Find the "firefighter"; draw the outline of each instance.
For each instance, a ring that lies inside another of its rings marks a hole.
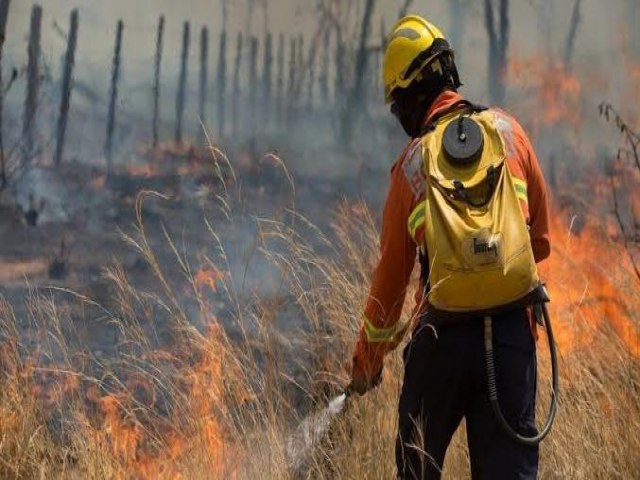
[[[403,350],[404,376],[398,410],[399,414],[396,453],[398,478],[440,479],[447,447],[462,418],[466,420],[471,472],[474,479],[532,479],[537,477],[538,448],[513,442],[500,428],[489,403],[483,344],[483,315],[468,308],[465,315],[440,316],[433,313],[464,301],[479,292],[501,295],[501,287],[487,290],[481,274],[468,284],[460,283],[458,297],[454,288],[444,295],[448,280],[446,275],[434,283],[437,264],[446,269],[446,258],[439,258],[430,248],[452,235],[439,231],[448,228],[446,215],[440,219],[446,223],[434,223],[432,201],[438,190],[430,194],[425,158],[438,155],[443,146],[441,129],[436,128],[440,119],[457,117],[461,128],[476,109],[457,92],[461,84],[454,60],[454,54],[443,34],[437,27],[419,16],[408,16],[398,21],[388,38],[383,65],[385,100],[410,139],[391,170],[390,185],[383,212],[380,259],[374,271],[353,360],[351,389],[361,395],[380,384],[384,356],[398,345],[406,329],[399,322],[410,278],[416,264],[420,263],[421,273],[411,325],[411,339]],[[535,280],[536,264],[550,255],[547,198],[543,176],[530,141],[517,121],[497,108],[490,108],[478,117],[489,119],[482,126],[484,134],[484,158],[489,155],[490,130],[498,135],[497,147],[504,153],[504,174],[512,186],[506,185],[504,192],[514,198],[526,238],[530,267],[526,275]],[[502,411],[509,424],[523,434],[535,435],[536,358],[534,309],[525,302],[515,302],[492,316],[497,385]],[[472,253],[496,258],[503,246],[495,238],[482,243],[474,237]],[[469,179],[485,174],[473,165],[486,161],[473,159],[471,166],[450,169]],[[438,288],[440,303],[433,301]],[[440,168],[440,163],[432,161],[432,168]],[[454,242],[452,248],[462,251]]]

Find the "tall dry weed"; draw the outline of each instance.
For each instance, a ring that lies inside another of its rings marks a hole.
[[[123,238],[144,258],[156,280],[154,289],[144,290],[131,283],[124,268],[115,263],[103,273],[112,295],[103,305],[78,293],[50,289],[32,293],[27,300],[26,318],[17,318],[8,302],[0,302],[0,478],[394,478],[394,445],[402,367],[398,353],[387,358],[382,386],[366,396],[349,400],[344,416],[339,417],[326,437],[296,473],[287,465],[286,438],[305,415],[320,408],[348,382],[349,363],[372,268],[378,255],[378,231],[372,215],[364,203],[344,204],[333,214],[330,230],[323,229],[288,206],[272,218],[256,218],[257,233],[252,242],[255,253],[277,269],[275,293],[267,297],[240,291],[241,280],[231,274],[231,262],[222,246],[223,229],[233,228],[233,195],[225,188],[218,198],[227,223],[206,223],[214,253],[202,255],[194,266],[165,230],[165,245],[174,255],[170,266],[159,259],[147,236],[142,211],[144,201],[170,201],[151,193],[141,194],[136,205],[137,221],[134,230]],[[640,478],[640,364],[609,323],[578,325],[598,342],[560,350],[561,386],[559,413],[553,432],[542,445],[541,478]],[[444,478],[469,478],[464,431],[460,429],[451,445],[444,468]],[[112,349],[102,356],[90,349],[75,325],[81,320],[108,326]],[[549,392],[549,362],[540,338],[540,414],[544,415]],[[578,308],[563,312],[557,322],[574,321]],[[402,320],[409,318],[411,305],[408,301]],[[219,172],[229,163],[215,162]],[[632,311],[632,321],[638,324],[638,312]]]

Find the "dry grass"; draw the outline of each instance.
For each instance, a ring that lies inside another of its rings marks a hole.
[[[161,265],[145,235],[141,202],[150,195],[141,195],[137,205],[138,223],[133,234],[124,238],[144,257],[157,279],[155,291],[142,291],[130,283],[123,269],[115,264],[105,274],[112,292],[110,304],[100,305],[76,293],[59,291],[34,292],[28,301],[27,318],[16,319],[11,305],[0,301],[0,478],[393,478],[396,410],[402,370],[397,353],[387,360],[383,385],[367,396],[353,400],[326,439],[306,462],[305,472],[292,473],[287,466],[285,448],[287,435],[304,414],[321,405],[347,382],[347,371],[371,268],[377,255],[377,228],[365,205],[345,205],[336,212],[331,233],[324,232],[293,211],[282,212],[277,220],[260,219],[255,249],[279,269],[279,294],[272,298],[240,297],[237,280],[228,276],[229,262],[222,248],[193,268],[167,235],[166,241],[176,256],[173,265]],[[560,410],[552,435],[542,446],[541,478],[640,478],[640,364],[607,323],[592,325],[587,322],[579,326],[598,342],[572,349],[562,355]],[[115,332],[113,353],[100,356],[88,349],[74,323],[79,319],[110,324]],[[463,431],[458,432],[446,458],[445,478],[468,478],[467,456]],[[293,311],[299,317],[295,329],[279,327],[279,314]],[[231,197],[226,191],[220,198],[225,214],[231,218]],[[567,322],[579,315],[579,306],[564,312],[558,322]],[[235,333],[232,340],[218,324],[220,314]],[[541,378],[549,378],[545,354],[541,358]],[[213,246],[221,245],[218,233],[209,225]],[[546,384],[541,387],[541,399],[549,398]],[[637,326],[639,313],[632,311],[630,320]],[[223,313],[217,306],[220,297],[227,303]]]

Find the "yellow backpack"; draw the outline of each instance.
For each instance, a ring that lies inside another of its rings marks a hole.
[[[422,137],[423,165],[426,178],[425,244],[427,253],[430,290],[426,299],[433,309],[447,312],[478,312],[489,311],[521,301],[534,291],[540,282],[530,242],[529,233],[506,160],[505,143],[496,126],[494,112],[465,103],[466,108],[446,113],[431,124],[431,130]]]

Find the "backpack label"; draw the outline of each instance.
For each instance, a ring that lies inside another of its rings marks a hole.
[[[470,267],[474,267],[494,265],[500,265],[503,261],[504,254],[503,241],[503,237],[500,233],[492,234],[487,230],[481,230],[473,234],[465,239],[463,250],[466,254],[466,260]]]

